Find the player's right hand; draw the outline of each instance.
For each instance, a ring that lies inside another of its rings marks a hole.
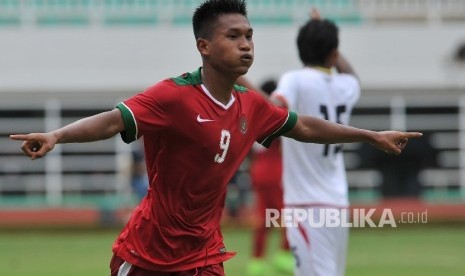
[[[389,154],[399,155],[406,146],[409,139],[414,138],[420,138],[424,134],[417,132],[410,132],[388,131],[381,131],[376,133],[376,137],[372,145],[385,152]]]
[[[31,158],[32,160],[40,158],[44,156],[53,149],[57,141],[56,137],[51,133],[32,133],[28,134],[18,134],[10,135],[10,139],[15,140],[23,141],[21,148],[25,154]]]

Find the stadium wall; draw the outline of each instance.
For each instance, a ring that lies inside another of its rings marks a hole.
[[[82,92],[103,93],[112,93],[116,98],[137,92],[165,77],[176,75],[187,70],[193,70],[202,63],[196,49],[191,29],[187,27],[160,26],[155,28],[11,28],[0,29],[0,34],[2,38],[0,56],[0,92],[3,97],[18,97],[20,93],[27,93],[27,97],[41,96],[50,93],[60,97]],[[349,57],[361,77],[364,90],[401,90],[461,89],[465,88],[465,65],[451,60],[459,44],[465,42],[465,24],[452,24],[439,26],[421,25],[399,25],[377,26],[369,25],[341,27],[341,51]],[[300,67],[295,45],[297,26],[257,26],[255,32],[256,60],[248,75],[251,80],[260,82],[269,77],[277,77],[286,70]]]
[[[163,78],[173,76],[188,70],[193,70],[202,63],[196,49],[191,29],[187,27],[160,26],[155,28],[62,27],[58,28],[0,28],[0,105],[1,109],[37,108],[51,99],[59,100],[64,109],[87,108],[111,108],[118,101],[142,90]],[[393,115],[386,115],[383,120],[363,112],[354,116],[353,125],[373,129],[406,125],[422,131],[438,131],[430,126],[446,128],[451,123],[453,127],[445,129],[448,139],[437,139],[448,143],[444,149],[454,157],[443,158],[453,165],[452,175],[446,165],[443,174],[431,171],[438,178],[424,177],[434,189],[462,185],[460,205],[450,207],[463,217],[463,199],[465,195],[465,174],[461,173],[465,167],[464,147],[460,141],[464,131],[459,128],[465,105],[465,100],[457,107],[465,91],[465,64],[453,61],[453,55],[460,43],[465,43],[465,24],[450,24],[438,26],[421,24],[403,25],[341,25],[341,50],[350,59],[361,78],[364,92],[359,108],[370,110],[376,108],[392,111]],[[271,77],[275,78],[287,70],[300,67],[295,45],[297,26],[260,26],[255,27],[256,60],[248,75],[251,80],[257,83]],[[123,221],[126,217],[118,207],[106,208],[94,207],[82,211],[82,206],[70,210],[58,205],[57,213],[50,214],[48,204],[42,209],[32,205],[33,209],[3,208],[0,213],[0,226],[9,226],[28,221],[33,217],[38,218],[34,223],[47,225],[61,223],[54,218],[81,217],[79,220],[61,220],[63,224],[103,225]],[[410,124],[404,113],[397,114],[399,99],[404,108],[412,104],[416,107],[453,107],[458,110],[444,120],[436,114],[416,120],[416,124]],[[12,144],[7,138],[10,129],[3,130],[0,141],[1,154],[13,161]],[[449,205],[438,212],[437,218],[442,217],[451,210]],[[109,154],[117,156],[124,153],[117,145]],[[374,186],[360,188],[377,189],[372,177],[368,177],[367,183]],[[361,185],[361,176],[356,174],[352,182]],[[12,121],[5,112],[4,122]],[[424,122],[428,125],[418,129],[418,124]],[[432,211],[437,205],[426,207]],[[122,189],[114,193],[126,193]]]

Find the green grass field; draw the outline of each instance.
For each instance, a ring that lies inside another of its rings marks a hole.
[[[459,226],[450,227],[441,226],[431,227],[414,227],[385,230],[370,229],[360,230],[352,230],[350,238],[347,272],[348,276],[378,275],[376,276],[391,275],[425,276],[432,275],[465,275],[465,226]],[[33,275],[37,276],[48,275],[72,276],[83,275],[109,275],[108,265],[111,254],[111,245],[119,231],[112,230],[51,230],[0,230],[0,275],[17,276]],[[229,261],[225,265],[227,275],[245,275],[245,266],[250,258],[250,244],[251,236],[249,230],[227,229],[224,233],[226,244],[229,250],[237,251],[238,255]],[[271,253],[276,247],[277,235],[273,235],[269,250]],[[268,276],[282,276],[279,274],[271,274]]]

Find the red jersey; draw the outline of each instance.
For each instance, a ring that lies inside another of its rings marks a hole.
[[[275,138],[293,128],[297,119],[296,114],[270,104],[257,93],[251,92],[244,87],[235,85],[229,102],[226,106],[214,99],[202,84],[200,69],[192,73],[186,73],[179,77],[165,80],[149,88],[143,93],[137,95],[117,105],[121,112],[127,129],[121,134],[124,141],[129,143],[143,136],[147,168],[150,184],[147,195],[136,209],[113,246],[113,252],[130,263],[149,270],[170,271],[181,271],[222,262],[232,257],[235,253],[226,251],[220,229],[220,222],[225,200],[227,184],[249,151],[255,140],[267,146]]]
[[[254,145],[252,151],[252,156],[250,168],[250,173],[252,184],[255,188],[267,188],[275,186],[281,186],[282,180],[282,166],[281,147],[281,143],[280,139],[276,139],[269,148],[265,148],[259,145]]]

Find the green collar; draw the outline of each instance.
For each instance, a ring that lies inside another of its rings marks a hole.
[[[190,73],[185,73],[180,76],[171,79],[178,85],[184,86],[187,85],[198,85],[202,84],[201,71],[202,67],[199,67],[198,69]],[[236,84],[235,83],[233,89],[238,92],[247,92],[248,89],[246,87]]]

